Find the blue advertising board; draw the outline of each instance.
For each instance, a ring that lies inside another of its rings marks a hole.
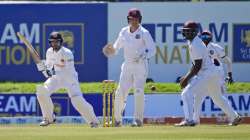
[[[0,116],[3,117],[24,116],[41,116],[41,112],[38,101],[37,102],[36,94],[0,94]],[[58,116],[78,116],[80,115],[74,108],[71,103],[70,99],[67,94],[54,94],[52,95],[52,99],[54,106],[54,113]],[[86,101],[92,105],[96,116],[102,116],[102,94],[85,94],[83,95]]]
[[[102,53],[102,48],[107,42],[107,3],[55,3],[51,4],[39,3],[35,3],[31,4],[0,4],[0,12],[5,14],[0,14],[0,74],[0,81],[24,81],[35,82],[44,80],[42,74],[38,72],[34,63],[24,44],[20,41],[16,35],[16,32],[19,32],[25,36],[31,43],[39,53],[44,60],[46,51],[49,46],[47,40],[50,32],[55,31],[62,33],[64,40],[64,46],[72,50],[74,56],[76,68],[79,74],[79,81],[83,82],[100,81],[107,79],[107,60]]]
[[[35,94],[18,94],[14,93],[12,94],[0,94],[0,117],[5,117],[32,116],[41,116],[41,111]],[[149,95],[145,95],[145,104],[144,117],[153,117],[176,116],[183,116],[182,103],[181,98],[179,94],[153,94]],[[75,109],[72,105],[71,101],[67,94],[52,94],[52,98],[54,106],[54,112],[57,117],[64,116],[81,116]],[[225,96],[228,100],[233,109],[240,114],[247,116],[250,116],[250,94],[246,93],[237,93],[233,94],[229,94]],[[103,106],[102,94],[83,94],[86,101],[92,105],[96,116],[103,116]],[[201,108],[201,116],[216,116],[223,113],[213,102],[209,97],[205,98]],[[123,115],[127,117],[129,116],[133,116],[134,112],[134,96],[129,94],[127,101],[125,110]],[[106,101],[106,107],[109,105]],[[110,103],[112,107],[112,99]],[[108,111],[107,107],[105,111]],[[171,104],[173,106],[168,106]],[[109,111],[112,113],[112,110]]]

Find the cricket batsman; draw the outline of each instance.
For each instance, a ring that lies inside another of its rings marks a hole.
[[[74,64],[74,57],[71,51],[67,48],[63,46],[63,39],[62,35],[58,32],[52,32],[49,37],[49,43],[50,47],[46,53],[46,60],[42,61],[37,64],[38,71],[41,71],[47,79],[43,85],[38,85],[36,90],[37,96],[38,101],[42,112],[43,120],[40,124],[40,126],[47,126],[55,121],[55,116],[53,112],[54,107],[50,96],[52,93],[57,91],[58,89],[63,88],[67,89],[69,96],[74,107],[81,115],[91,127],[97,127],[99,123],[95,115],[92,107],[83,97],[80,88],[78,80],[78,74],[75,69]]]
[[[114,44],[115,45],[107,44],[103,49],[104,54],[108,57],[112,56],[118,53],[118,52],[122,47],[124,51],[124,61],[121,67],[121,71],[119,83],[118,87],[115,94],[115,126],[118,127],[122,125],[122,114],[125,108],[127,98],[130,88],[134,89],[135,104],[134,121],[132,125],[134,127],[139,127],[143,126],[144,108],[144,84],[145,84],[148,72],[148,59],[154,56],[156,52],[155,44],[148,30],[142,27],[141,24],[142,16],[140,10],[136,9],[130,9],[128,13],[127,19],[129,25],[121,29],[118,37]]]

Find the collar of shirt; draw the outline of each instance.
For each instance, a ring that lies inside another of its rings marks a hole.
[[[58,51],[54,51],[53,49],[53,53],[57,54],[61,53],[61,52],[63,48],[63,46],[61,46],[61,47]]]
[[[192,41],[188,40],[188,45],[191,45],[198,39],[200,38],[197,36],[195,37],[194,37]]]
[[[131,33],[130,31],[130,27],[129,26],[127,32],[132,35],[135,34],[140,31],[141,27],[141,25],[139,25],[139,26],[135,32]]]

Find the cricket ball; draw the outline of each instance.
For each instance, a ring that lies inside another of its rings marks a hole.
[[[152,86],[150,87],[151,91],[155,91],[156,89],[156,87],[154,86]]]

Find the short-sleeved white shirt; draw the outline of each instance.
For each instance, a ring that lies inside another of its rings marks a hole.
[[[211,60],[217,59],[220,63],[220,67],[222,63],[221,61],[221,58],[225,56],[226,55],[225,52],[224,48],[219,45],[215,43],[212,43],[212,42],[208,44],[207,47],[209,54],[209,56],[213,59]]]
[[[193,65],[195,60],[202,59],[202,66],[200,71],[205,71],[203,70],[209,69],[213,67],[213,64],[211,59],[208,54],[208,51],[205,45],[202,41],[197,35],[191,42],[189,40],[188,42],[190,57],[192,61]]]

